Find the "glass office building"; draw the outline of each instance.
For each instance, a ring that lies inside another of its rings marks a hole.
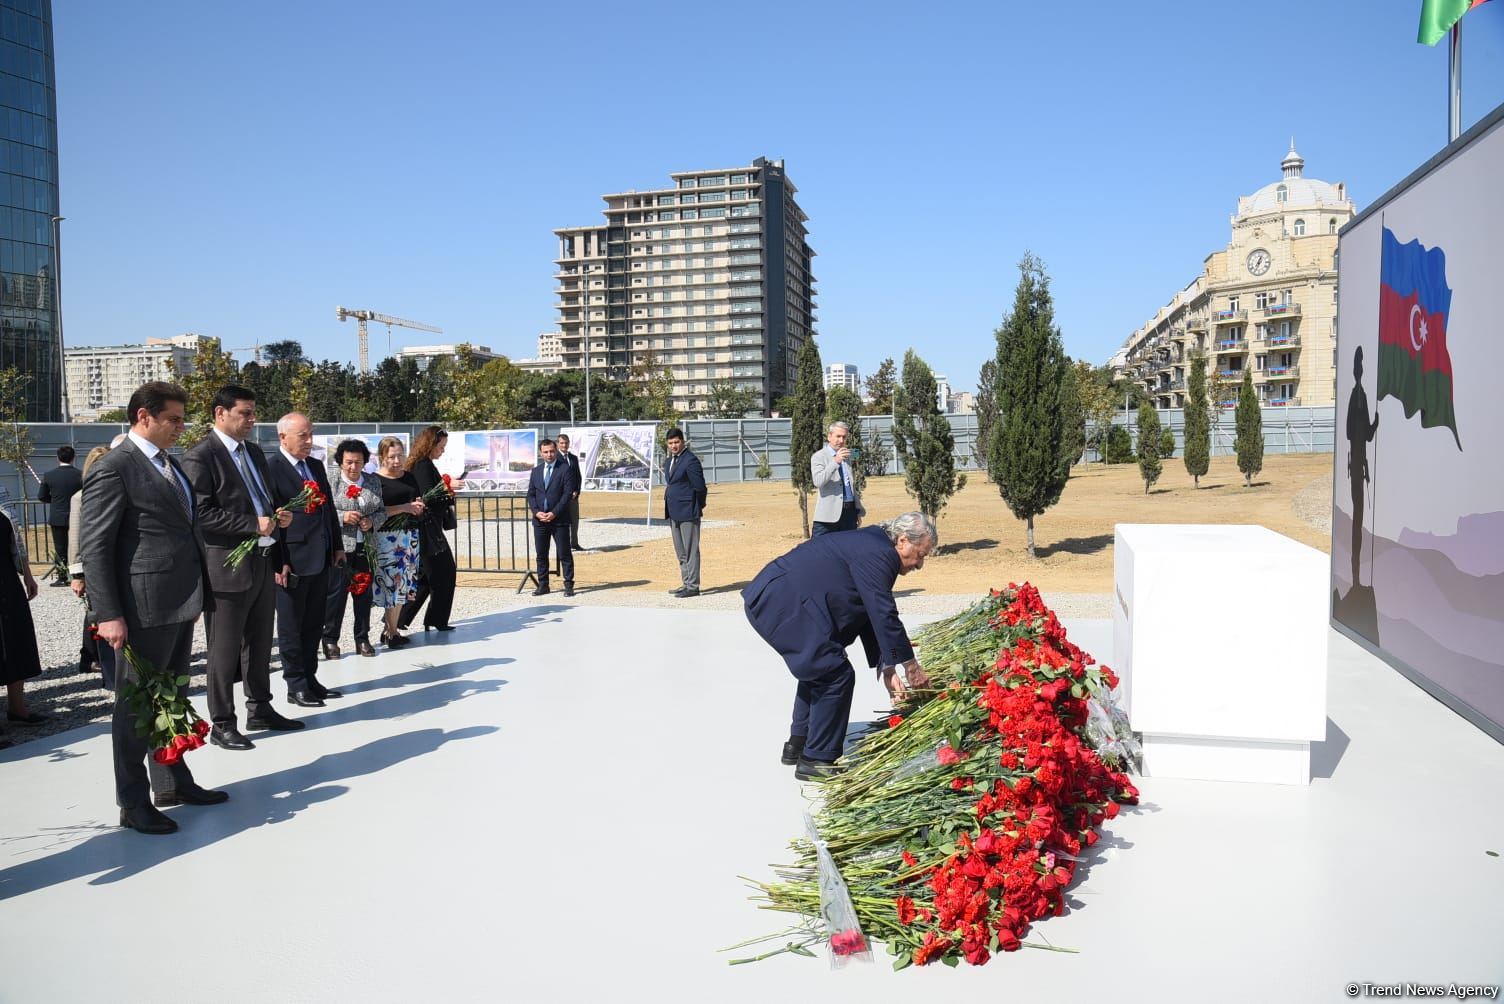
[[[0,367],[12,367],[29,378],[25,391],[27,420],[56,422],[62,419],[59,319],[53,218],[58,215],[58,169],[51,0],[0,0]]]

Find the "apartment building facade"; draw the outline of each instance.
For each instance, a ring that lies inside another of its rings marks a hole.
[[[853,364],[839,363],[827,364],[824,376],[824,386],[826,390],[839,386],[861,395],[861,383],[857,366]]]
[[[155,380],[175,381],[179,375],[192,373],[197,352],[201,343],[211,339],[191,333],[165,339],[147,338],[144,344],[77,347],[65,349],[64,371],[71,414],[73,421],[92,422],[104,411],[124,408],[133,392],[143,383]]]
[[[565,369],[589,369],[603,377],[623,379],[644,364],[667,369],[673,377],[673,407],[688,415],[705,409],[712,387],[724,381],[755,394],[765,412],[794,386],[798,350],[815,332],[814,282],[805,216],[781,161],[758,158],[746,167],[673,173],[671,187],[606,195],[603,224],[556,229],[560,252],[556,261],[559,354]]]
[[[1344,183],[1333,184],[1303,177],[1304,161],[1292,145],[1281,164],[1281,178],[1240,199],[1231,220],[1231,239],[1225,248],[1206,256],[1203,272],[1127,339],[1111,362],[1116,374],[1138,382],[1157,408],[1183,408],[1192,352],[1205,353],[1209,383],[1219,388],[1214,405],[1233,407],[1244,372],[1251,371],[1260,403],[1267,407],[1333,405],[1336,397],[1337,232],[1355,213]]]

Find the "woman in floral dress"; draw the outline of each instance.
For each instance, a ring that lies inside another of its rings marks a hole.
[[[378,444],[378,470],[386,519],[375,535],[378,568],[373,569],[372,593],[374,605],[384,608],[382,642],[390,649],[410,643],[397,627],[403,604],[414,598],[419,567],[419,546],[417,522],[425,510],[417,484],[410,473],[404,470],[405,448],[401,441],[393,437],[385,437]],[[391,525],[398,516],[408,516],[409,528],[396,528]]]

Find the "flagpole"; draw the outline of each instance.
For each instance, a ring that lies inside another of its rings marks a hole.
[[[1450,45],[1448,102],[1449,122],[1448,142],[1455,141],[1461,134],[1461,103],[1462,99],[1461,78],[1461,19],[1450,29]]]

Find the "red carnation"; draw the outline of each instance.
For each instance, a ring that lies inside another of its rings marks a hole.
[[[891,715],[888,720],[888,728],[895,728],[903,722],[904,720],[903,716],[897,715]]]
[[[895,906],[898,918],[901,923],[906,925],[911,924],[917,915],[913,900],[908,897],[898,897],[895,901]]]
[[[940,747],[937,753],[937,758],[940,765],[949,765],[958,762],[961,758],[956,751],[952,749],[948,744]]]
[[[359,497],[361,493],[361,488],[356,485],[350,485],[346,490],[345,497],[348,499],[355,499]]]
[[[200,737],[207,736],[210,731],[210,723],[206,720],[200,719],[194,723],[193,728],[194,733]]]
[[[859,930],[848,930],[832,934],[831,939],[831,947],[834,954],[839,955],[850,955],[865,951],[867,947],[865,940]]]

